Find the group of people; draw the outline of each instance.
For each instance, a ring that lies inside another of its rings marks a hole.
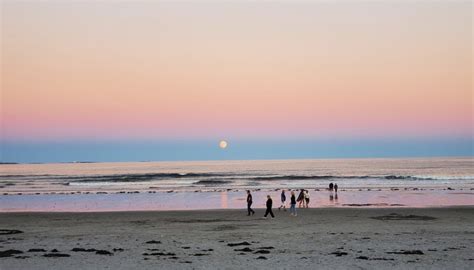
[[[265,215],[264,213],[264,218],[266,218],[269,213],[271,217],[274,218],[274,214],[272,210],[273,202],[273,201],[270,195],[267,195],[266,208]],[[248,216],[256,214],[255,213],[255,211],[251,208],[253,201],[252,195],[250,191],[251,190],[247,190],[247,206]],[[290,205],[290,214],[296,216],[296,200],[295,196],[294,191],[291,192]],[[284,190],[282,190],[281,197],[282,204],[279,208],[279,210],[282,208],[286,210],[285,202],[286,200],[286,196]]]
[[[297,199],[294,191],[291,191],[290,204],[290,216],[297,216],[296,208],[296,204],[299,203],[299,207],[308,208],[310,200],[309,190],[301,189]],[[273,201],[270,195],[267,195],[266,208],[264,216],[265,219],[270,213],[270,217],[274,218],[274,214],[272,210]],[[253,203],[253,199],[250,190],[247,190],[247,206],[248,216],[256,214],[255,212],[251,207]],[[286,212],[286,197],[285,190],[282,190],[280,197],[281,201],[281,205],[277,208],[280,210],[282,209]],[[337,184],[329,183],[329,190],[332,195],[333,189],[337,195],[338,186]]]

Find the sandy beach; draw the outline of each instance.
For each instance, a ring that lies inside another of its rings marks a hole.
[[[257,209],[256,215],[248,217],[245,210],[209,210],[187,211],[76,213],[0,213],[0,269],[250,269],[291,269],[298,267],[305,269],[345,269],[349,268],[372,269],[468,269],[474,268],[474,229],[474,207],[451,207],[447,208],[336,208],[298,209],[298,217],[291,217],[288,212],[275,210],[276,219],[262,219],[263,209]]]

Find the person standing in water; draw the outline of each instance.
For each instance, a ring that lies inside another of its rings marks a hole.
[[[290,204],[290,215],[295,216],[297,216],[296,209],[296,199],[294,191],[291,191]]]
[[[337,194],[338,188],[337,182],[334,186],[335,193]]]
[[[329,191],[331,191],[332,193],[334,186],[332,182],[329,184]]]
[[[273,219],[274,217],[274,215],[272,211],[272,200],[270,195],[267,195],[266,207],[266,211],[264,215],[264,218],[266,218],[269,213]]]
[[[247,189],[247,207],[248,213],[247,217],[248,216],[255,214],[255,211],[251,208],[252,202],[253,204],[252,196],[249,189],[248,191]]]
[[[281,206],[277,209],[281,210],[282,207],[286,212],[286,204],[285,206],[286,199],[285,190],[282,190],[281,195]]]

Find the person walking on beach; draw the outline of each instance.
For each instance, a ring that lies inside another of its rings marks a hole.
[[[332,193],[334,186],[332,182],[329,184],[329,191],[331,191]]]
[[[274,217],[274,215],[272,211],[272,200],[270,195],[267,195],[266,207],[266,211],[264,215],[264,218],[266,218],[269,213],[273,219]]]
[[[337,182],[334,186],[335,193],[337,194],[338,188]]]
[[[285,206],[286,199],[285,190],[282,190],[281,195],[281,206],[277,209],[281,210],[281,208],[283,208],[285,212],[286,210],[286,204]]]
[[[297,216],[296,209],[296,199],[294,191],[291,191],[290,204],[290,215],[295,216]]]
[[[304,208],[304,189],[301,189],[297,199],[298,205],[298,207],[302,208],[301,207],[302,203]]]
[[[306,190],[305,189],[304,198],[306,204],[306,208],[310,207],[309,206],[310,197],[309,192],[310,191]]]
[[[248,213],[247,217],[248,216],[255,214],[255,211],[251,208],[252,202],[253,204],[252,196],[249,189],[248,191],[247,189],[247,207]]]

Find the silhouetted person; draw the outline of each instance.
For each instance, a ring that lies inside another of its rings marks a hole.
[[[301,189],[297,199],[298,205],[301,208],[302,203],[304,207],[304,189]]]
[[[264,215],[264,218],[266,218],[269,213],[273,219],[274,217],[274,215],[272,211],[272,200],[270,196],[271,195],[267,195],[266,207],[266,211]]]
[[[290,215],[292,215],[297,216],[296,209],[296,199],[294,191],[291,191],[290,206]]]
[[[335,193],[337,193],[338,189],[338,187],[337,182],[334,186]]]
[[[248,216],[255,214],[255,211],[251,208],[252,202],[253,204],[252,196],[249,189],[248,191],[247,189],[247,204]]]
[[[286,212],[286,204],[285,206],[286,199],[285,190],[282,190],[281,195],[281,205],[278,209],[280,210],[282,207]]]
[[[329,191],[333,191],[334,186],[332,182],[329,184]]]

